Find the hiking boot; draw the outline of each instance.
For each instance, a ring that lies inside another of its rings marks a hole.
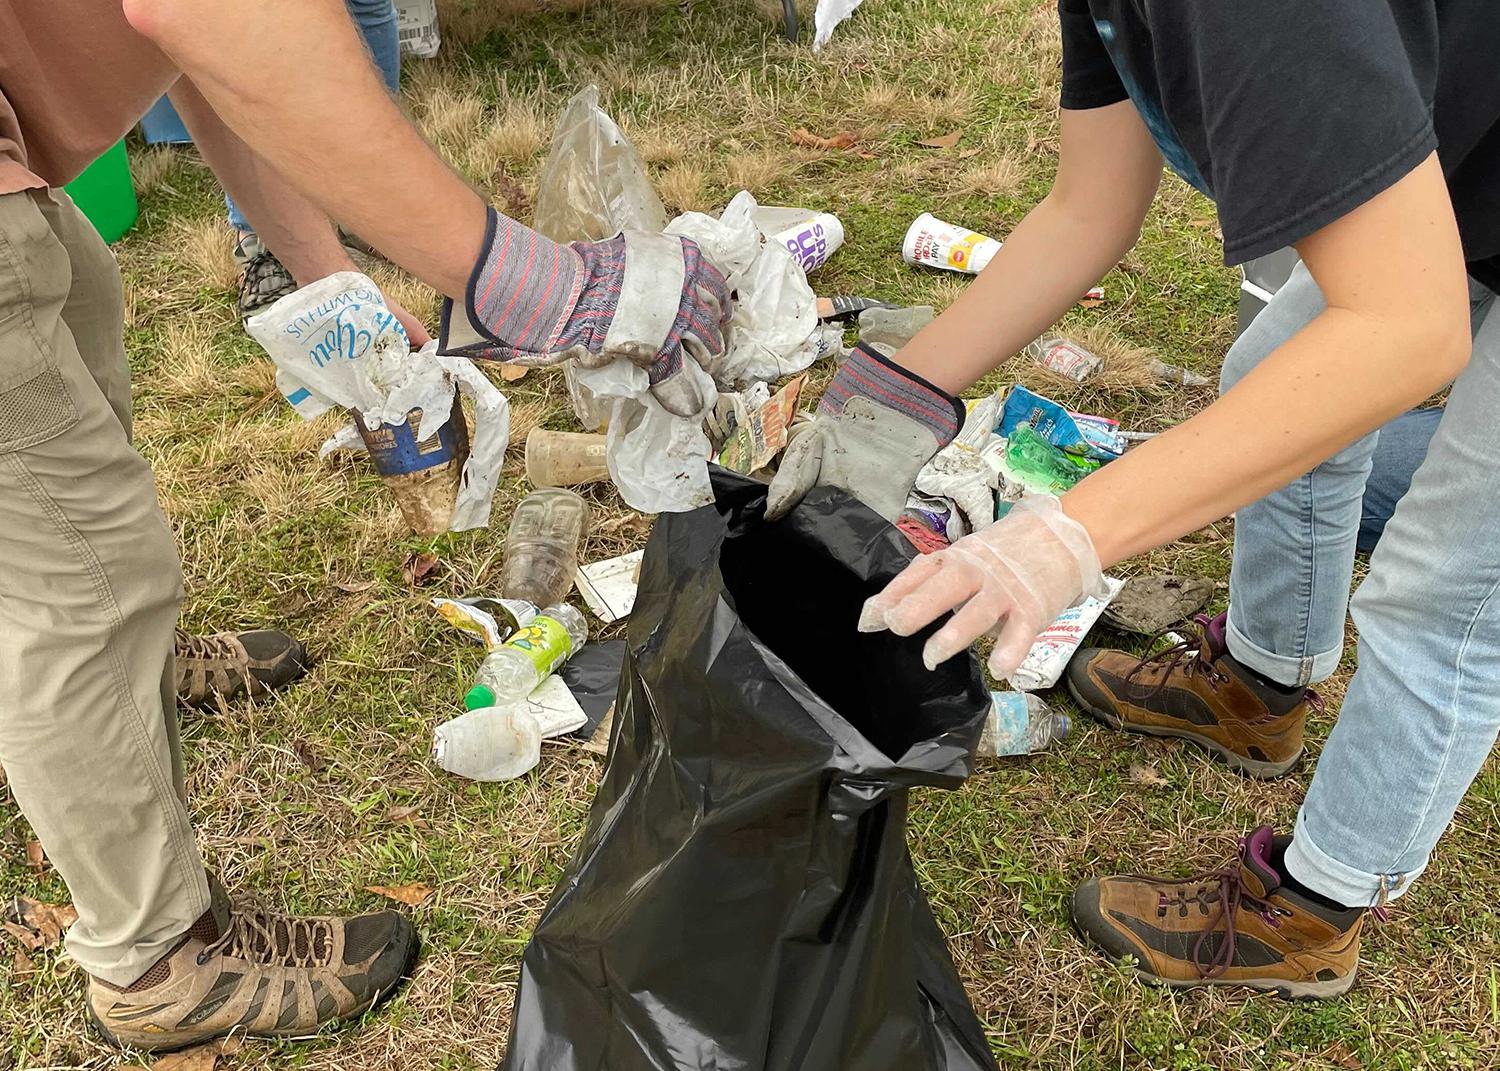
[[[253,232],[246,232],[240,236],[235,248],[234,256],[241,269],[238,297],[238,308],[242,321],[297,289],[297,284],[291,274]]]
[[[1213,985],[1237,985],[1274,992],[1289,998],[1328,998],[1344,994],[1355,982],[1364,908],[1346,909],[1304,890],[1292,888],[1281,864],[1290,836],[1275,836],[1270,827],[1261,827],[1240,842],[1240,860],[1223,869],[1176,880],[1134,875],[1090,879],[1073,891],[1070,918],[1081,936],[1113,959],[1134,958],[1138,972],[1148,980],[1179,988]]]
[[[175,681],[178,701],[188,705],[200,705],[215,697],[229,699],[244,693],[253,697],[263,695],[305,675],[308,657],[302,644],[283,631],[265,630],[207,635],[192,635],[177,629],[175,647]]]
[[[1193,741],[1240,772],[1265,780],[1287,775],[1302,758],[1305,720],[1310,707],[1322,711],[1322,700],[1309,688],[1282,688],[1266,681],[1228,654],[1224,638],[1225,614],[1213,619],[1201,615],[1195,619],[1202,628],[1202,634],[1143,658],[1119,650],[1081,649],[1065,670],[1069,693],[1087,713],[1114,729]]]
[[[257,906],[231,905],[215,881],[211,907],[174,948],[133,984],[122,989],[91,977],[85,999],[89,1018],[109,1044],[168,1052],[227,1035],[291,1038],[307,1037],[329,1023],[355,1019],[392,996],[414,965],[420,943],[411,922],[396,912],[388,911],[348,918],[293,917],[271,913]]]

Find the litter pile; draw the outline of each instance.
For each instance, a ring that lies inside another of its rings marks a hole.
[[[525,473],[534,490],[512,515],[498,596],[432,600],[440,612],[488,651],[461,715],[435,729],[433,760],[449,772],[484,781],[518,777],[537,765],[543,739],[576,735],[602,749],[601,724],[621,655],[618,644],[590,645],[586,616],[566,603],[573,586],[601,624],[617,623],[633,612],[641,552],[587,565],[577,558],[590,522],[590,505],[572,489],[609,480],[627,505],[644,513],[683,513],[713,502],[709,465],[768,481],[783,450],[810,418],[800,407],[810,365],[843,357],[848,329],[876,351],[892,357],[936,317],[931,306],[902,307],[865,295],[816,296],[807,279],[846,243],[845,225],[834,215],[817,209],[759,205],[747,191],[735,195],[717,216],[693,212],[669,221],[640,157],[589,86],[563,108],[539,182],[534,227],[556,241],[601,240],[628,228],[691,237],[725,275],[737,299],[723,355],[701,373],[717,386],[704,413],[685,417],[668,412],[651,395],[644,370],[624,359],[588,369],[568,362],[562,368],[573,410],[585,432],[535,427],[525,441]],[[366,451],[416,534],[486,526],[509,434],[507,399],[469,359],[412,349],[373,281],[349,271],[305,287],[251,318],[248,327],[276,364],[278,388],[306,420],[340,408],[351,419],[322,449]],[[897,527],[919,551],[932,551],[991,524],[1025,493],[1060,494],[1141,439],[1108,417],[1079,413],[1020,384],[966,403],[969,414],[958,437],[921,471]],[[1068,732],[1068,721],[1030,693],[1054,686],[1069,658],[1121,588],[1111,580],[1109,596],[1069,609],[1043,634],[1005,691],[994,691],[979,753],[988,756],[1023,755],[1045,749]],[[914,267],[978,274],[1000,250],[1000,240],[922,213],[906,231],[900,253]],[[1099,375],[1109,362],[1073,339],[1047,336],[1025,350],[1041,369],[1075,383]],[[1139,591],[1113,620],[1131,622],[1177,614],[1199,591],[1178,585]],[[1162,383],[1200,387],[1206,379],[1153,358],[1148,373]],[[1081,299],[1086,308],[1104,299],[1097,287]],[[581,658],[589,673],[571,673]]]

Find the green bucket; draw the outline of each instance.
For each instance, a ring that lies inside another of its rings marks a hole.
[[[75,179],[66,185],[65,190],[107,243],[115,242],[136,223],[138,208],[125,147],[122,139],[92,163]]]

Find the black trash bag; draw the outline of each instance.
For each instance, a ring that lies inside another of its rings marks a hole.
[[[659,518],[646,549],[617,702],[609,764],[581,843],[525,950],[505,1071],[978,1071],[996,1066],[912,868],[904,837],[909,786],[957,787],[966,776],[990,700],[973,657],[955,658],[930,674],[921,665],[922,638],[856,632],[861,604],[905,566],[913,551],[899,532],[844,492],[818,488],[782,522],[764,522],[765,485],[716,471],[717,505]]]

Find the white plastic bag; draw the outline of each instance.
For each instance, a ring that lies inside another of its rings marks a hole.
[[[413,354],[406,334],[374,282],[359,272],[339,272],[299,289],[248,319],[247,328],[277,366],[277,385],[298,414],[309,420],[336,406],[358,413],[368,427],[406,424],[411,409],[422,409],[421,425],[413,431],[416,441],[425,443],[447,424],[453,411],[454,390],[461,390],[474,404],[475,424],[449,527],[457,531],[486,525],[509,434],[508,402],[468,358],[436,355],[436,342]],[[320,457],[362,441],[352,426],[337,433],[320,449]]]
[[[814,17],[815,34],[813,44],[813,50],[818,51],[828,42],[837,26],[851,15],[859,7],[862,0],[817,0]]]

